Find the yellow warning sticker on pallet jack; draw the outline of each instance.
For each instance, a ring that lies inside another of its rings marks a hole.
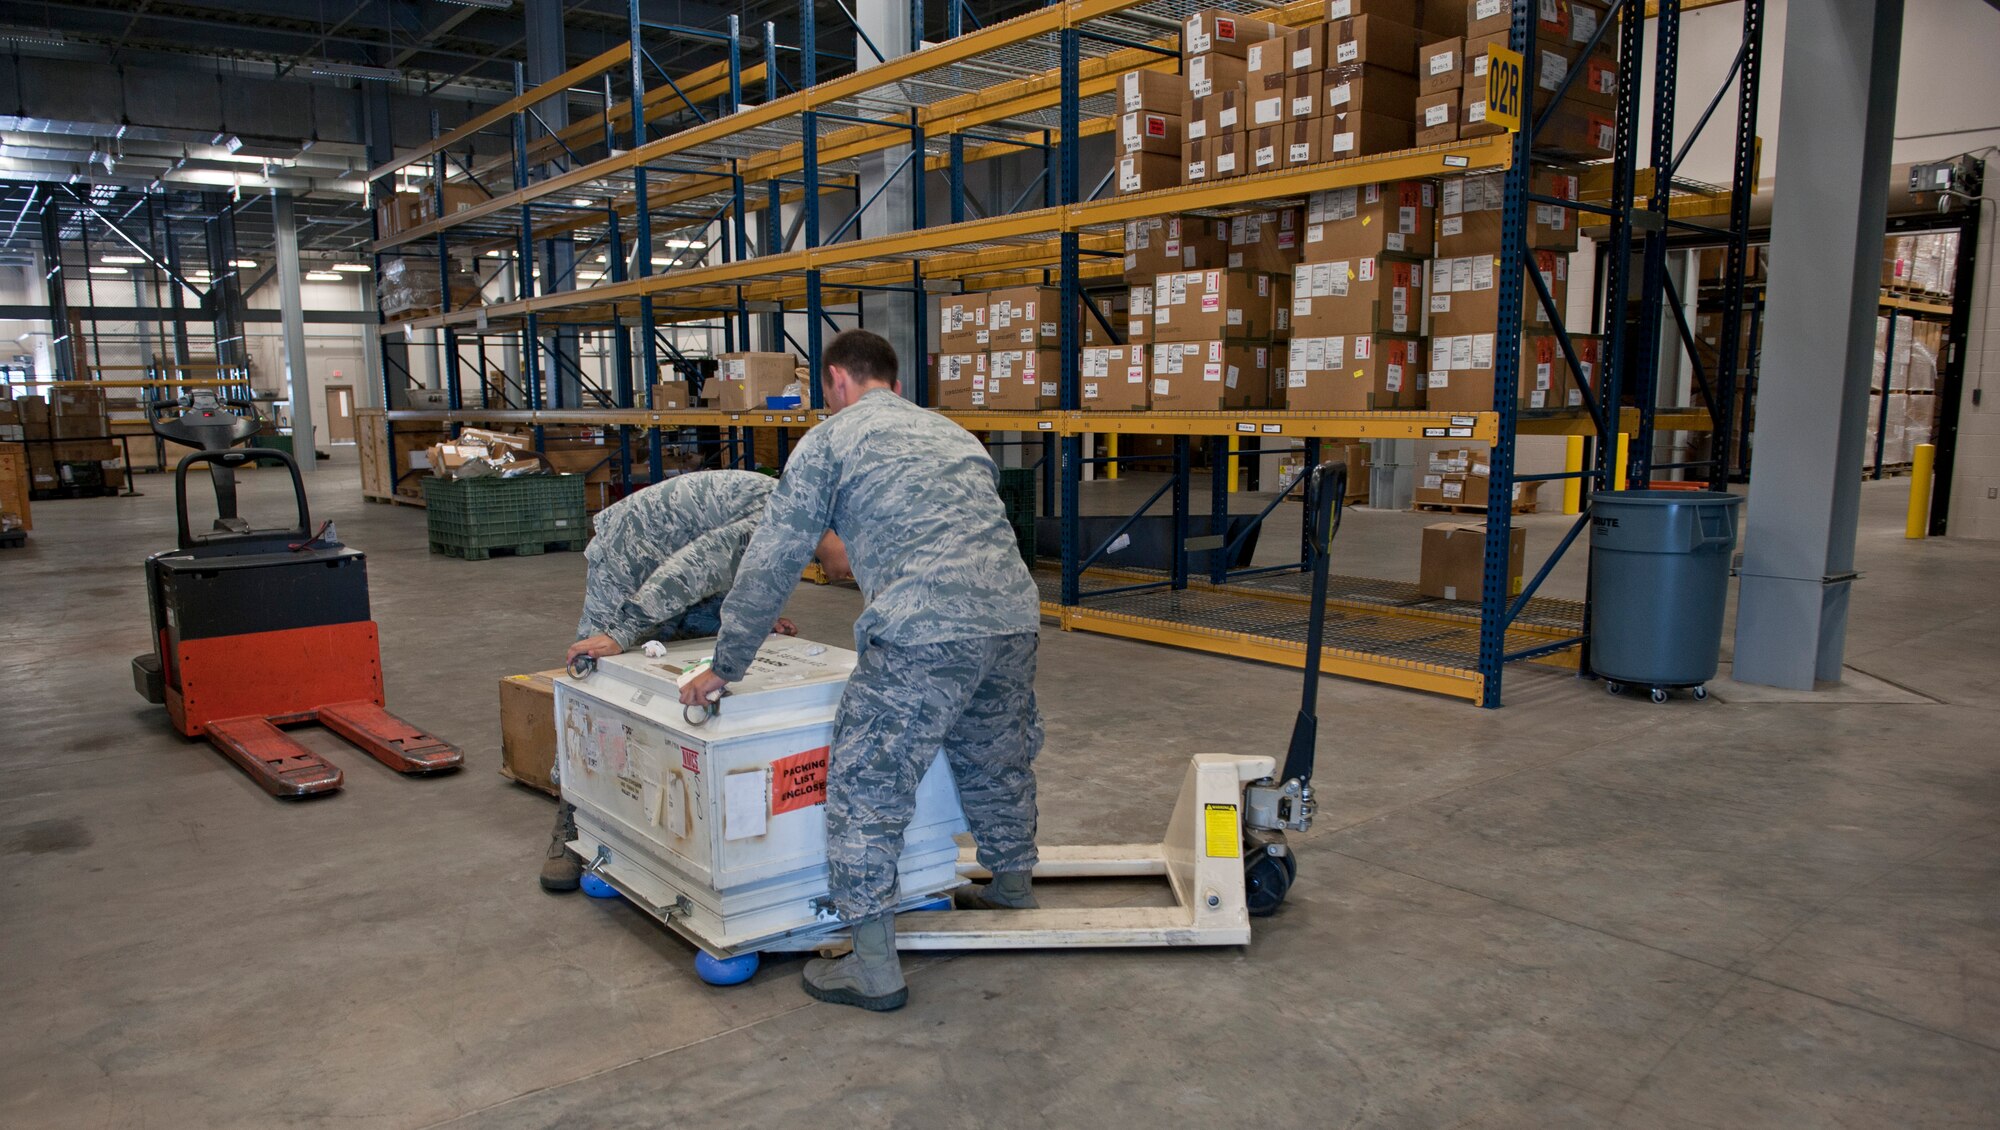
[[[1228,804],[1206,804],[1204,813],[1205,853],[1208,857],[1230,858],[1240,855],[1240,835],[1237,806]]]

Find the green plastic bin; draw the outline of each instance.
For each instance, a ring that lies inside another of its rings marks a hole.
[[[529,556],[552,550],[578,550],[585,546],[590,528],[585,496],[585,475],[560,474],[452,479],[433,476],[421,479],[427,507],[428,534],[431,551],[472,560],[484,560],[497,551]]]
[[[999,468],[999,491],[1009,524],[1013,527],[1024,562],[1032,569],[1035,565],[1037,549],[1036,530],[1037,504],[1037,480],[1034,468]]]

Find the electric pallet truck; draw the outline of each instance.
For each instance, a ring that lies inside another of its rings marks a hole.
[[[134,685],[148,701],[166,706],[174,728],[186,737],[204,737],[275,797],[303,797],[340,788],[342,770],[283,733],[282,726],[319,723],[399,773],[428,774],[460,767],[461,750],[385,712],[377,629],[370,617],[364,554],[333,541],[330,522],[314,531],[301,474],[291,454],[271,448],[239,447],[259,429],[245,402],[224,403],[204,391],[175,419],[156,412],[152,430],[163,439],[195,448],[174,469],[179,546],[146,559],[154,652],[133,659]],[[236,468],[259,463],[280,463],[290,472],[298,524],[288,529],[256,530],[237,514]],[[207,465],[218,504],[212,530],[194,533],[190,527],[186,481],[191,468]]]

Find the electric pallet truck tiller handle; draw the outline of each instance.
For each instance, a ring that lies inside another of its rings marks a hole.
[[[1304,501],[1305,543],[1311,554],[1312,585],[1307,633],[1302,703],[1279,780],[1309,783],[1314,765],[1317,730],[1316,707],[1320,677],[1332,540],[1341,523],[1348,472],[1344,461],[1329,461],[1317,465],[1309,472]]]

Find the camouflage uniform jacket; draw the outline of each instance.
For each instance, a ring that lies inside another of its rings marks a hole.
[[[997,491],[997,469],[982,443],[958,425],[887,390],[875,390],[810,430],[795,449],[745,556],[735,585],[725,603],[713,670],[725,680],[740,680],[827,528],[845,540],[852,570],[868,604],[854,626],[857,651],[872,639],[894,644],[924,644],[1039,631],[1039,592],[1023,561]]]
[[[720,596],[729,590],[741,558],[776,483],[767,476],[745,471],[719,470],[682,475],[640,491],[599,512],[595,536],[586,550],[587,572],[585,600],[578,627],[579,639],[602,632],[628,650],[648,638],[673,636],[692,611],[705,606],[710,632]]]

